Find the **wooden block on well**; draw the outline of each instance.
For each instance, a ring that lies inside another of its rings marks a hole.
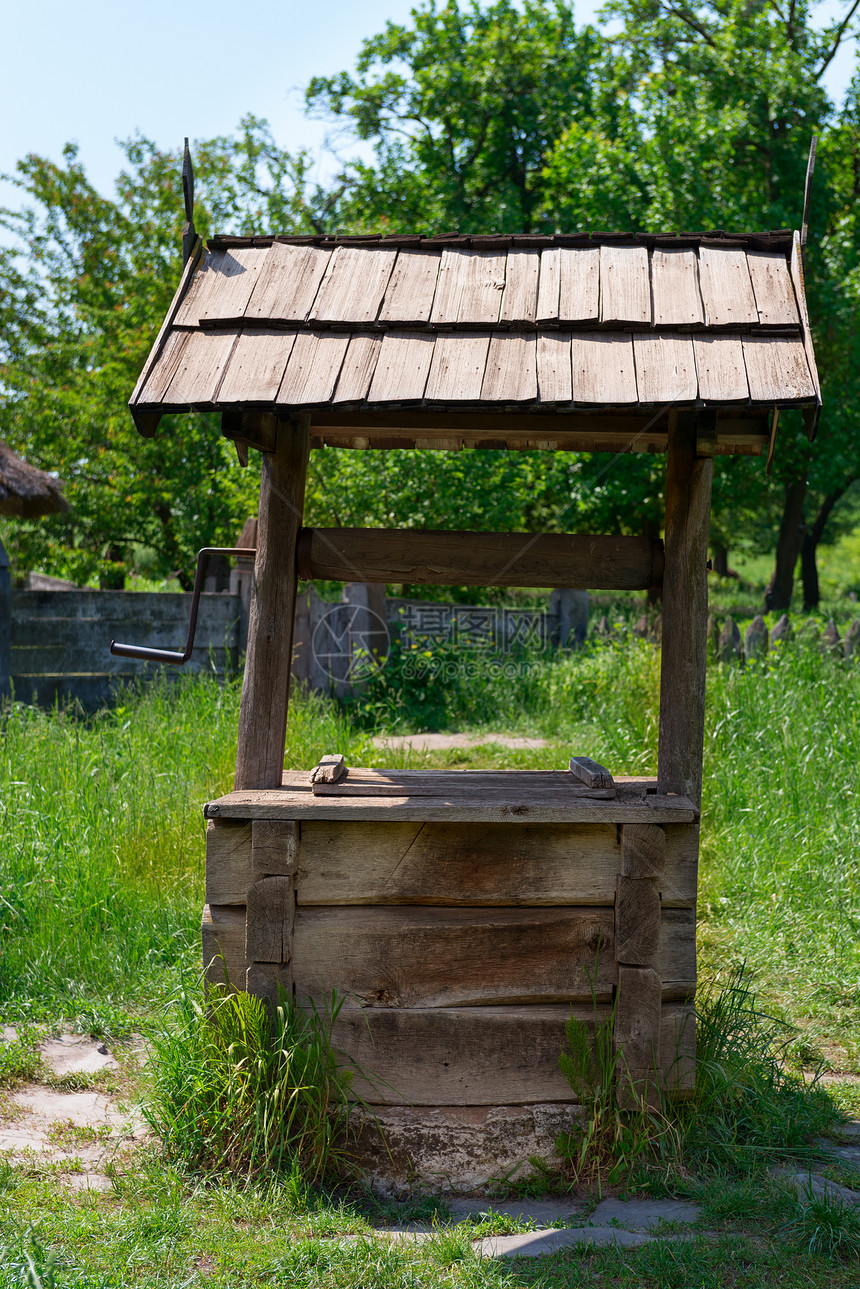
[[[207,981],[211,984],[229,985],[232,990],[239,991],[244,988],[246,972],[245,943],[245,907],[208,905],[204,906],[201,929],[203,965]]]
[[[659,951],[661,934],[661,902],[656,878],[634,878],[618,876],[615,915],[616,960],[620,963],[646,967],[654,964]]]
[[[269,876],[255,883],[248,890],[245,952],[248,963],[272,963],[277,964],[289,962],[291,955],[294,908],[293,883],[289,876]]]
[[[295,872],[298,843],[298,824],[294,821],[255,819],[251,825],[251,865],[254,882],[271,875],[290,876]]]
[[[691,908],[664,909],[662,913],[660,943],[656,961],[654,965],[662,981],[663,997],[665,1001],[691,999],[695,991],[696,973],[696,910]]]
[[[283,996],[292,997],[292,981],[290,965],[254,962],[247,967],[246,986],[248,994],[264,999],[274,1007],[278,1006]]]
[[[666,833],[661,825],[625,825],[622,830],[621,873],[625,877],[639,879],[656,877],[664,872],[666,855]]]
[[[661,1020],[660,1047],[660,1062],[664,1071],[667,1091],[676,1094],[691,1093],[695,1087],[696,1023],[694,1006],[690,1003],[670,1004],[663,1005]]]
[[[246,903],[247,891],[253,880],[251,863],[252,827],[250,821],[213,819],[208,821],[206,832],[206,903],[217,905],[242,905]]]
[[[618,970],[618,990],[614,1036],[616,1049],[619,1053],[619,1069],[638,1070],[658,1068],[660,1060],[661,1032],[661,1006],[662,982],[656,971],[645,967],[620,966]]]
[[[695,905],[697,894],[697,882],[700,824],[670,824],[664,826],[665,844],[665,866],[658,884],[660,888],[663,907],[689,907]]]

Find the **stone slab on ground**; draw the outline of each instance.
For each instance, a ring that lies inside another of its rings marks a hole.
[[[633,1232],[618,1228],[605,1226],[559,1229],[529,1232],[512,1235],[487,1237],[476,1243],[476,1249],[482,1257],[492,1258],[505,1257],[535,1257],[555,1253],[561,1250],[583,1246],[602,1247],[613,1245],[624,1247],[638,1247],[652,1242],[658,1238],[642,1232]]]
[[[454,1220],[462,1220],[483,1214],[500,1214],[522,1222],[533,1222],[539,1226],[547,1228],[560,1225],[565,1225],[571,1221],[585,1220],[586,1206],[570,1199],[548,1200],[511,1200],[505,1201],[482,1198],[458,1198],[447,1199],[448,1208]]]
[[[13,1162],[34,1161],[41,1167],[54,1167],[62,1176],[62,1183],[79,1190],[107,1190],[112,1185],[104,1170],[106,1163],[116,1158],[118,1150],[143,1135],[145,1128],[139,1112],[126,1113],[120,1110],[112,1098],[94,1091],[62,1091],[33,1083],[15,1091],[3,1103],[4,1121],[0,1123],[0,1151],[10,1153]]]
[[[853,1206],[860,1205],[860,1192],[843,1186],[819,1174],[790,1168],[779,1168],[772,1170],[772,1176],[797,1192],[801,1199],[807,1198],[810,1194],[817,1199],[824,1199],[831,1203],[840,1203]]]
[[[691,1202],[666,1199],[638,1199],[622,1200],[615,1198],[608,1198],[599,1204],[590,1217],[590,1224],[601,1227],[615,1222],[628,1229],[636,1231],[649,1231],[663,1222],[693,1223],[699,1218],[700,1206]]]
[[[74,1074],[97,1074],[106,1069],[117,1067],[117,1062],[105,1046],[92,1038],[71,1034],[63,1034],[47,1039],[37,1046],[45,1065],[59,1078]]]

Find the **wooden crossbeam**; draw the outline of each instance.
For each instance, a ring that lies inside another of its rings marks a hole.
[[[590,589],[645,589],[661,585],[663,565],[662,541],[644,537],[602,536],[344,528],[334,529],[305,528],[300,535],[298,559],[299,577],[305,580],[319,579],[436,585],[554,587]]]

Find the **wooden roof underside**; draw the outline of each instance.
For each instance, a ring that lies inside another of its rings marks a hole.
[[[762,419],[773,407],[820,404],[796,235],[768,234],[748,238],[538,239],[238,239],[215,241],[188,268],[130,402],[140,429],[152,431],[158,413],[194,410],[311,410],[314,442],[349,446],[479,446],[480,433],[468,434],[468,415],[480,413],[487,446],[557,446],[586,412],[594,430],[610,438],[628,431],[625,415],[663,423],[671,405],[717,408],[722,420],[746,418],[746,438],[761,445],[767,432]],[[717,450],[752,450],[737,430]],[[517,416],[528,421],[527,442],[514,442]]]

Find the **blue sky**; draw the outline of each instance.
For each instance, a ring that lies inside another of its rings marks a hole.
[[[138,129],[164,147],[180,147],[183,136],[209,136],[231,132],[247,111],[270,119],[280,145],[292,149],[306,145],[322,157],[327,126],[303,116],[301,88],[311,76],[350,68],[363,38],[382,29],[386,20],[405,21],[415,0],[323,0],[316,4],[298,0],[244,10],[242,5],[215,0],[199,7],[178,4],[176,0],[149,0],[145,5],[119,0],[30,0],[29,4],[18,2],[4,5],[4,56],[0,87],[0,173],[9,173],[19,157],[34,151],[58,159],[64,142],[76,140],[91,179],[106,193],[122,161],[115,142]],[[831,93],[840,97],[851,77],[855,49],[849,47],[833,62],[826,82]],[[580,21],[589,21],[598,5],[592,0],[580,0],[576,9]],[[841,11],[837,0],[827,0],[832,14]],[[8,200],[11,194],[5,186],[0,196]]]

